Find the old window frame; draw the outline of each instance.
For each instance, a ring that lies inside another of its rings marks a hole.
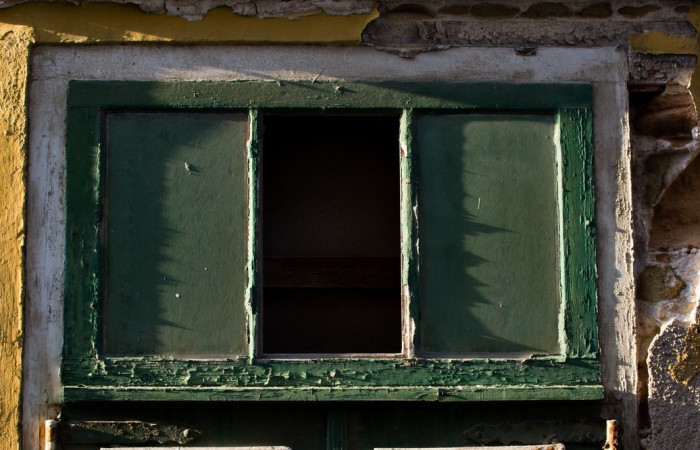
[[[69,85],[67,127],[67,231],[64,339],[62,380],[64,400],[410,400],[433,401],[602,399],[596,317],[597,310],[593,200],[592,89],[588,84],[422,83],[388,83],[252,82],[118,82],[74,81]],[[390,110],[401,111],[401,179],[410,180],[415,170],[412,164],[413,113],[424,110],[452,112],[458,111],[539,112],[553,114],[559,127],[562,182],[560,205],[562,218],[562,344],[560,353],[522,359],[456,358],[416,358],[415,349],[419,340],[417,229],[413,214],[418,194],[409,182],[401,186],[403,351],[397,358],[368,358],[261,359],[256,356],[256,227],[249,227],[248,288],[248,354],[240,358],[221,360],[176,360],[170,357],[106,357],[99,352],[100,251],[98,236],[102,115],[105,110],[153,110],[160,109],[245,110],[249,112],[248,172],[249,220],[254,221],[257,208],[258,142],[259,111],[267,109],[326,110],[333,109]],[[69,237],[76,232],[82,236],[79,243]]]

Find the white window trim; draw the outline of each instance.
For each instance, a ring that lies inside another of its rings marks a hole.
[[[623,403],[622,425],[627,429],[636,429],[636,403],[637,367],[634,329],[635,317],[632,248],[631,182],[627,110],[627,60],[624,50],[611,47],[591,48],[541,48],[534,56],[520,56],[510,48],[458,48],[419,55],[413,59],[403,59],[365,47],[263,46],[109,46],[37,46],[32,49],[29,100],[29,148],[26,267],[27,290],[25,324],[23,391],[23,443],[26,448],[39,448],[39,431],[45,419],[55,417],[61,402],[60,363],[63,334],[63,270],[65,246],[65,123],[67,84],[72,79],[97,80],[143,80],[164,81],[256,79],[261,80],[435,81],[558,82],[585,82],[593,84],[596,199],[599,324],[603,372],[602,377],[607,397]]]

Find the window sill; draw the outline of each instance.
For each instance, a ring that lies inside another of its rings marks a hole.
[[[255,388],[223,387],[170,387],[164,388],[142,387],[129,387],[123,388],[107,386],[84,387],[66,386],[63,393],[65,402],[94,401],[174,401],[267,401],[271,402],[284,401],[370,401],[442,402],[523,401],[600,400],[604,398],[604,394],[602,384],[572,386],[476,386],[443,388],[433,387],[269,387]]]
[[[399,360],[393,359],[353,360],[324,359],[310,360],[276,360],[249,364],[246,359],[217,361],[183,361],[146,357],[142,358],[106,358],[90,369],[70,363],[64,373],[64,401],[99,400],[262,401],[501,401],[536,400],[594,400],[603,398],[599,361],[587,359],[573,359],[562,362],[537,359],[515,360],[461,360],[439,359]]]

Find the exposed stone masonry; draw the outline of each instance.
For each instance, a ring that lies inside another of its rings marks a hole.
[[[691,56],[648,56],[634,55],[631,62],[630,95],[631,141],[634,171],[635,239],[637,294],[639,393],[641,404],[642,445],[649,449],[682,448],[694,439],[692,432],[700,418],[697,399],[700,395],[700,381],[695,372],[693,340],[681,339],[684,334],[691,337],[696,322],[700,280],[700,161],[696,156],[700,150],[698,131],[698,115],[693,98],[688,88],[695,64]]]

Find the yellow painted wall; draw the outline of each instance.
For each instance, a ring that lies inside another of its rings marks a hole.
[[[25,106],[27,75],[27,66],[29,51],[28,45],[33,39],[31,29],[21,26],[8,26],[4,24],[0,26],[0,142],[0,449],[17,448],[18,436],[21,377],[23,265],[25,189],[25,165],[26,119]]]
[[[133,6],[106,4],[89,4],[82,6],[31,3],[0,10],[0,384],[0,450],[18,449],[20,440],[19,430],[21,402],[22,316],[23,289],[25,212],[27,127],[26,95],[29,55],[33,44],[62,44],[146,42],[211,43],[271,43],[360,44],[362,30],[377,14],[342,16],[315,15],[293,20],[236,16],[227,8],[213,9],[199,22],[189,22],[181,18],[147,14]]]

